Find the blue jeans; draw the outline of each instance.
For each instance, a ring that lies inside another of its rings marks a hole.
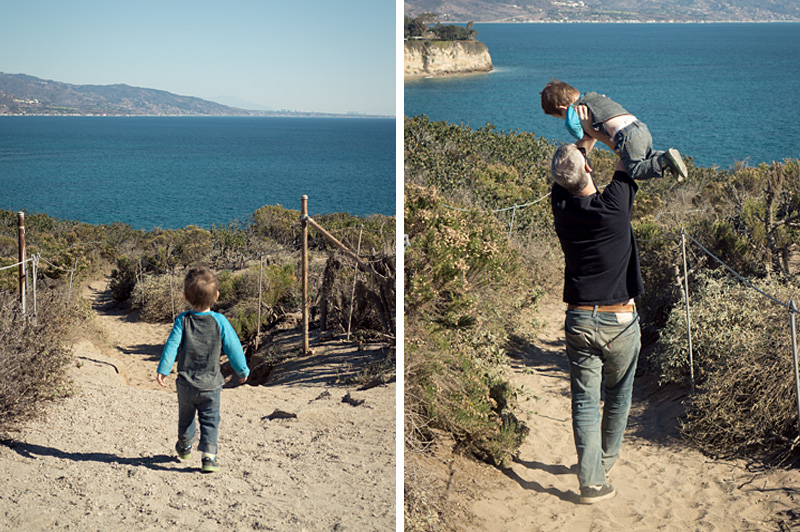
[[[177,381],[177,389],[179,412],[178,443],[182,448],[194,444],[196,431],[195,416],[199,422],[200,428],[200,442],[198,446],[198,451],[213,454],[217,454],[218,431],[220,420],[221,387],[211,391],[201,391]]]
[[[603,485],[606,481],[605,474],[617,460],[630,408],[635,370],[641,345],[641,334],[637,313],[605,313],[587,310],[567,310],[565,324],[566,348],[570,366],[573,428],[578,460],[578,478],[580,486]],[[601,391],[606,395],[601,419],[600,407]]]
[[[613,140],[615,148],[630,177],[634,179],[645,179],[663,176],[660,159],[665,152],[654,150],[651,134],[645,124],[638,120],[625,127],[616,134]]]

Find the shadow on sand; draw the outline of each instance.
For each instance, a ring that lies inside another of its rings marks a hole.
[[[116,464],[143,467],[154,470],[180,472],[193,472],[193,470],[179,467],[180,462],[175,456],[159,455],[150,457],[130,458],[122,457],[108,453],[99,453],[95,452],[85,453],[66,452],[55,448],[8,439],[0,441],[0,444],[14,451],[24,458],[35,459],[42,457],[51,457],[78,462],[96,462],[108,464]],[[171,467],[166,464],[171,464]]]

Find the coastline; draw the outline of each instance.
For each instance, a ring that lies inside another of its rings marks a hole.
[[[102,229],[108,229],[114,226],[121,226],[133,231],[141,231],[147,233],[155,231],[180,231],[195,228],[206,231],[212,231],[216,228],[222,228],[244,223],[240,220],[229,220],[225,222],[191,223],[181,226],[154,226],[148,229],[132,222],[124,221],[118,219],[110,222],[106,221],[89,221],[68,216],[64,217],[37,210],[29,210],[25,208],[15,209],[0,207],[0,217],[7,216],[15,219],[17,213],[23,212],[26,218],[43,218],[51,220],[56,223],[61,223],[73,226],[85,225]],[[345,212],[318,212],[313,215],[314,218],[335,217],[354,220],[362,223],[372,218],[382,217],[388,219],[395,219],[397,215],[389,215],[377,212],[362,215]],[[266,204],[255,211],[263,208],[280,209],[288,213],[299,213],[299,209],[294,209],[278,204]]]
[[[493,69],[491,70],[478,70],[442,73],[430,73],[426,72],[415,74],[404,75],[404,82],[428,79],[436,79],[458,77],[468,77],[472,76],[489,75],[496,71]]]
[[[328,114],[322,113],[299,113],[292,113],[254,114],[250,115],[232,114],[228,115],[212,114],[124,114],[102,113],[0,113],[0,119],[6,117],[68,117],[107,118],[268,118],[294,118],[305,119],[309,118],[332,119],[392,119],[396,119],[395,115]]]
[[[677,24],[701,24],[705,25],[722,24],[800,24],[800,19],[782,20],[766,20],[762,21],[756,20],[713,20],[709,21],[697,20],[688,20],[684,21],[676,20],[510,20],[506,19],[494,20],[454,20],[445,21],[452,24],[466,24],[471,21],[477,24],[541,24],[545,25],[554,24]]]

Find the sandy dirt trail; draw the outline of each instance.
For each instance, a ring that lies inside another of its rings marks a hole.
[[[201,474],[199,452],[187,464],[176,461],[174,447],[177,430],[177,406],[173,373],[165,390],[155,384],[153,376],[170,326],[147,324],[112,308],[105,281],[94,281],[84,289],[95,310],[102,337],[77,341],[74,348],[77,364],[73,371],[77,394],[54,404],[47,417],[0,444],[0,530],[19,531],[60,530],[98,531],[135,530],[185,530],[384,531],[395,529],[395,382],[363,391],[338,383],[342,364],[358,367],[359,352],[333,347],[330,354],[321,346],[313,356],[293,360],[275,369],[277,385],[227,387],[223,390],[218,473]],[[297,415],[292,419],[267,419],[277,409]],[[357,407],[341,401],[348,393],[364,402]]]
[[[547,323],[529,353],[514,355],[514,381],[528,389],[527,399],[521,405],[531,432],[508,470],[501,472],[488,466],[453,468],[451,482],[452,502],[459,504],[468,516],[461,529],[472,531],[591,531],[595,532],[640,531],[768,531],[800,529],[800,472],[781,470],[762,472],[750,471],[744,461],[714,461],[688,446],[678,435],[676,416],[681,413],[680,398],[662,391],[654,392],[641,377],[635,387],[633,408],[619,461],[610,478],[617,491],[615,498],[592,505],[578,505],[575,449],[572,435],[568,371],[563,344],[564,303],[549,299],[544,301],[540,317]],[[480,492],[467,487],[481,485]]]

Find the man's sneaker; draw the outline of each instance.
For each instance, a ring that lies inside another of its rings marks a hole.
[[[681,182],[688,177],[688,172],[686,167],[678,150],[670,147],[662,156],[662,167],[670,169],[679,182]]]
[[[607,483],[601,486],[591,486],[581,487],[580,502],[582,504],[593,504],[611,498],[615,496],[615,489],[609,484]]]
[[[202,472],[205,473],[215,472],[219,470],[219,466],[217,462],[216,457],[207,456],[203,456],[202,461]]]
[[[175,449],[180,460],[186,460],[191,458],[192,452],[192,446],[191,444],[187,446],[183,447],[178,443],[176,443]]]
[[[614,464],[612,464],[610,468],[604,471],[607,479],[611,473],[614,469],[617,463],[615,460]]]

